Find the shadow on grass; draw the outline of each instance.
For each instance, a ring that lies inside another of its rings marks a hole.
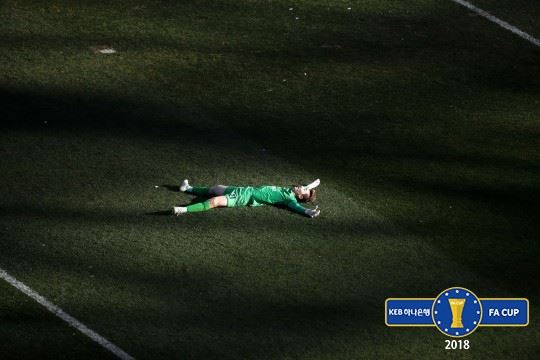
[[[219,134],[218,130],[212,127],[199,116],[185,108],[180,108],[163,104],[141,103],[131,99],[125,99],[89,96],[82,94],[46,94],[38,92],[13,91],[0,88],[0,96],[2,103],[1,115],[3,120],[0,126],[2,130],[19,130],[41,132],[62,131],[89,132],[93,131],[120,136],[141,136],[157,139],[166,139],[185,142],[193,142],[204,143],[207,138]]]
[[[172,210],[163,210],[161,211],[148,212],[144,214],[146,215],[155,216],[172,216]]]
[[[169,185],[163,184],[165,185],[159,185],[164,188],[165,188],[170,191],[173,192],[180,192],[179,189],[179,185]]]
[[[0,129],[12,131],[51,132],[58,130],[73,131],[82,135],[89,131],[128,137],[143,137],[157,142],[168,141],[181,143],[183,147],[201,143],[217,151],[242,146],[242,138],[225,130],[228,123],[232,129],[239,129],[246,138],[255,138],[272,148],[275,154],[299,167],[304,167],[314,173],[327,175],[326,181],[342,185],[356,201],[362,202],[355,187],[357,181],[393,184],[407,171],[408,161],[423,161],[427,169],[434,164],[445,166],[449,163],[463,164],[472,170],[486,165],[503,173],[521,169],[537,175],[538,164],[529,157],[520,157],[507,153],[485,151],[481,154],[460,154],[440,146],[435,140],[418,139],[411,137],[382,136],[359,131],[365,126],[377,128],[380,123],[394,124],[398,119],[366,112],[359,119],[350,114],[341,121],[352,126],[346,133],[338,126],[329,126],[322,116],[299,113],[293,122],[287,121],[291,115],[284,111],[269,115],[261,113],[245,113],[233,108],[217,109],[210,104],[206,109],[185,108],[133,101],[129,99],[91,97],[73,94],[46,94],[5,90],[0,90],[3,106],[0,110],[3,119]],[[421,172],[412,183],[405,180],[398,184],[406,191],[422,191],[426,189],[451,196],[465,197],[474,202],[483,201],[503,212],[511,213],[524,205],[534,214],[539,210],[530,196],[538,192],[534,187],[518,189],[500,187],[498,191],[491,191],[484,185],[470,186],[464,193],[458,187],[442,180],[438,183],[427,184],[420,179],[428,173]],[[364,224],[360,218],[355,222],[348,219],[329,227],[336,234],[345,234],[357,225],[360,233],[392,233],[386,225]],[[528,235],[538,227],[535,219],[522,212],[518,227],[513,224],[516,239]],[[518,143],[532,147],[537,140],[529,134],[521,134],[523,138],[516,138],[516,134],[500,133],[500,141],[511,144]],[[313,135],[318,144],[313,147],[313,137],[303,138],[295,135],[310,124],[321,124]],[[434,227],[428,235],[430,239],[449,235]],[[363,167],[360,157],[366,157],[376,163],[375,167]],[[414,225],[400,220],[400,226],[414,231]],[[102,217],[93,213],[88,221],[98,223]],[[386,169],[387,163],[400,162],[399,167]],[[255,168],[260,164],[241,153]],[[328,232],[317,222],[313,227],[324,233]],[[124,218],[122,214],[110,214],[112,220]],[[169,210],[162,210],[151,215],[167,215]],[[169,191],[176,191],[177,186],[164,185]],[[509,263],[504,261],[501,265],[501,271]],[[508,285],[516,284],[513,279],[508,279]],[[468,263],[472,268],[478,268],[474,263]],[[50,120],[45,128],[43,120]],[[67,216],[76,216],[68,211]],[[194,198],[191,203],[200,202]],[[398,173],[389,176],[394,170]],[[478,236],[471,232],[470,237]],[[291,150],[296,156],[290,156]]]
[[[106,330],[107,337],[135,356],[143,358],[174,358],[180,353],[183,357],[197,359],[281,358],[316,351],[329,356],[342,351],[339,344],[352,342],[375,327],[383,328],[378,298],[382,289],[374,290],[368,296],[358,287],[347,293],[326,293],[317,287],[341,288],[341,284],[316,281],[301,291],[296,287],[276,286],[272,279],[273,272],[289,274],[288,267],[295,264],[280,264],[278,269],[260,269],[250,275],[243,274],[244,281],[254,276],[269,282],[268,286],[251,286],[211,267],[183,258],[164,258],[158,267],[151,261],[138,264],[129,252],[106,251],[106,255],[97,257],[95,252],[72,252],[68,246],[65,253],[47,248],[41,249],[39,256],[27,257],[29,242],[19,237],[2,256],[9,256],[8,269],[33,269],[34,273],[49,278],[49,285],[38,285],[37,289],[53,301],[58,296],[56,274],[62,273],[62,279],[77,279],[77,290],[60,296],[59,305],[97,331]],[[111,309],[119,303],[123,303],[121,307]],[[294,275],[290,281],[295,282]]]
[[[286,208],[270,206],[235,208],[218,208],[184,217],[173,217],[170,210],[162,210],[144,213],[137,209],[130,211],[112,208],[102,209],[58,208],[44,205],[28,204],[19,203],[15,206],[0,206],[0,216],[6,218],[27,218],[35,220],[56,221],[92,227],[104,224],[121,227],[129,227],[143,224],[148,229],[160,229],[164,224],[184,226],[188,226],[195,229],[199,226],[210,227],[215,231],[239,234],[245,232],[245,226],[256,226],[263,232],[268,231],[272,232],[281,229],[289,236],[307,234],[316,234],[327,239],[329,244],[345,241],[362,241],[364,236],[378,235],[385,236],[392,236],[397,234],[395,229],[381,222],[348,216],[326,218],[323,216],[316,219],[312,219]],[[159,218],[169,216],[174,221],[156,221],[155,217]],[[230,216],[215,216],[228,214],[229,210],[234,213],[232,221]]]

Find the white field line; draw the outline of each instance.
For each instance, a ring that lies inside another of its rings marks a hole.
[[[55,305],[15,278],[10,275],[0,267],[0,278],[4,280],[14,287],[34,300],[43,306],[52,313],[57,316],[82,333],[118,357],[123,360],[133,360],[134,358],[118,347],[86,326],[76,319],[62,310],[62,309]]]
[[[450,0],[465,7],[483,17],[505,29],[513,33],[535,45],[540,47],[540,40],[510,24],[492,15],[486,11],[479,8],[465,0]]]

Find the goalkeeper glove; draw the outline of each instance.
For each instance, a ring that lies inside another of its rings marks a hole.
[[[320,212],[320,210],[318,210],[318,206],[316,206],[315,209],[306,209],[304,213],[312,218],[319,216]]]

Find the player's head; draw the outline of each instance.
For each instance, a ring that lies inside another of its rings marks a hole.
[[[295,185],[293,188],[296,198],[299,202],[312,202],[316,200],[316,190],[314,189],[308,190],[303,187],[303,186],[299,185]]]

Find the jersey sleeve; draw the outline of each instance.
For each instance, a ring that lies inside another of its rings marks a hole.
[[[296,212],[301,214],[305,214],[305,208],[302,206],[296,201],[291,201],[287,203],[287,207]]]

